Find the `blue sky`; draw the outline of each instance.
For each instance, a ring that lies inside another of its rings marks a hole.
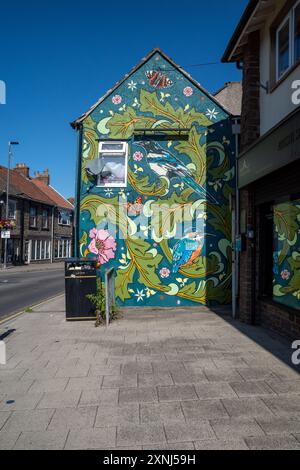
[[[0,52],[0,79],[5,81],[7,89],[7,105],[0,105],[0,164],[7,165],[7,140],[20,140],[20,146],[14,149],[14,163],[25,162],[30,166],[32,175],[34,171],[50,168],[51,184],[66,197],[74,196],[76,155],[76,134],[68,124],[87,109],[146,55],[153,47],[159,47],[177,63],[182,66],[209,91],[214,92],[227,81],[239,80],[241,75],[234,65],[221,64],[203,67],[189,67],[193,64],[219,61],[230,37],[249,0],[201,0],[186,2],[178,0],[130,0],[124,1],[80,0],[13,0],[1,4]]]

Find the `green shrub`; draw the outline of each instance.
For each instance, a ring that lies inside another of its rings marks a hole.
[[[95,309],[94,311],[96,315],[96,321],[95,325],[96,327],[102,324],[106,324],[105,301],[105,284],[97,277],[97,287],[96,294],[87,294],[86,296],[88,300],[92,303]],[[117,318],[117,311],[115,305],[112,305],[110,313],[110,319],[111,321]]]

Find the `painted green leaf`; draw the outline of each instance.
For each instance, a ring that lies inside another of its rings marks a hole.
[[[156,119],[152,117],[149,117],[137,114],[137,110],[129,106],[124,113],[115,113],[109,121],[106,126],[110,131],[110,138],[122,138],[126,139],[132,136],[135,129],[146,129],[151,128],[156,123]]]
[[[116,275],[115,282],[116,292],[121,301],[124,301],[131,298],[131,297],[128,286],[133,283],[133,281],[134,275],[136,271],[136,267],[132,261],[126,269],[118,269]]]
[[[182,154],[187,155],[195,165],[196,171],[194,176],[198,183],[203,185],[206,177],[206,145],[200,145],[200,138],[196,128],[194,126],[190,132],[188,141],[181,141],[177,146],[176,144],[175,150]]]
[[[283,244],[283,247],[279,256],[279,265],[281,265],[285,259],[288,254],[289,250],[289,245],[287,241],[293,242],[297,233],[299,229],[299,225],[297,219],[300,214],[300,209],[296,205],[292,205],[289,203],[286,203],[275,206],[274,211],[274,222],[279,236],[283,236],[286,240]]]

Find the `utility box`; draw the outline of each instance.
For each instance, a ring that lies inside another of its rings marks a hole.
[[[85,320],[96,320],[94,305],[85,297],[89,294],[97,294],[97,277],[96,262],[90,259],[76,258],[73,258],[65,260],[65,286],[66,308],[66,321]]]

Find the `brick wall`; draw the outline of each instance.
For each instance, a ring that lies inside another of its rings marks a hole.
[[[253,257],[253,241],[247,239],[246,244],[246,250],[240,253],[240,262],[239,297],[239,317],[241,321],[248,323],[252,323],[252,310],[253,306],[252,289],[252,272],[254,260]],[[246,226],[254,226],[254,221],[253,198],[252,192],[247,189],[240,190],[240,211],[246,211]]]
[[[259,85],[260,79],[260,32],[254,32],[249,35],[248,42],[245,47],[243,59],[243,95],[242,106],[241,129],[241,151],[243,152],[259,138],[260,134],[260,89]],[[248,323],[253,322],[253,312],[255,300],[253,296],[252,282],[254,265],[254,241],[246,239],[246,250],[240,254],[239,301],[239,317],[241,321]],[[250,187],[240,191],[240,212],[245,211],[246,215],[246,226],[255,228],[254,198],[253,189]]]
[[[260,32],[256,32],[249,34],[248,42],[245,47],[243,61],[243,94],[242,107],[241,130],[241,151],[243,151],[257,140],[260,135],[260,75]]]
[[[258,309],[260,313],[260,321],[261,325],[279,333],[285,336],[287,336],[293,339],[300,339],[300,312],[298,313],[271,302],[263,301],[259,300],[258,303]]]

